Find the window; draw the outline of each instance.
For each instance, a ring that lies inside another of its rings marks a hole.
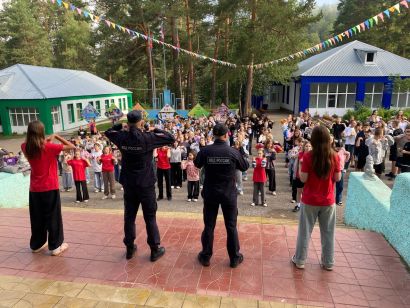
[[[38,109],[34,108],[20,107],[16,107],[18,108],[10,108],[9,110],[11,125],[14,126],[27,126],[30,122],[38,119],[39,117]]]
[[[356,83],[312,83],[310,86],[310,91],[309,108],[352,108],[355,106],[356,94]]]
[[[84,119],[82,117],[82,103],[78,103],[77,102],[76,107],[77,121]]]
[[[126,110],[128,109],[126,101],[126,98],[121,99],[123,100],[123,109]]]
[[[61,120],[60,119],[60,107],[58,106],[53,106],[51,109],[51,113],[52,117],[53,125],[57,125],[60,124]]]
[[[365,98],[364,105],[371,108],[378,108],[382,107],[382,102],[384,86],[384,83],[366,83],[365,90]]]
[[[89,101],[88,104],[89,104],[94,107],[95,107],[94,104],[94,102],[93,101]]]
[[[119,98],[118,101],[118,105],[120,109],[120,110],[124,110],[123,109],[121,98]]]
[[[405,108],[410,107],[410,90],[406,91],[401,91],[400,88],[393,92],[392,96],[391,107],[394,108]]]
[[[100,101],[96,101],[96,108],[99,114],[100,113],[101,115],[101,108]]]
[[[371,64],[369,63],[374,63],[375,55],[375,53],[373,52],[370,52],[366,53],[366,65],[367,63]]]
[[[68,123],[71,124],[75,122],[74,109],[74,108],[73,104],[69,104],[67,105],[68,115]]]
[[[109,99],[105,100],[105,110],[108,110],[109,108],[109,100],[107,100]]]

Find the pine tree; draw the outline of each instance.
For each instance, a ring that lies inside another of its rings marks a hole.
[[[353,38],[392,52],[405,57],[410,55],[410,38],[409,34],[410,24],[410,20],[407,11],[398,16],[396,12],[390,19],[384,14],[385,22],[380,21],[378,25],[373,25],[373,29],[361,33]],[[341,0],[338,5],[339,15],[334,24],[334,33],[337,34],[345,31],[350,28],[355,26],[370,18],[394,5],[398,1],[372,0],[374,1],[358,0]],[[403,11],[406,8],[401,7]]]
[[[35,8],[31,8],[29,0],[17,0],[6,4],[3,11],[0,12],[0,39],[4,40],[4,46],[5,58],[7,65],[12,65],[18,63],[45,66],[52,66],[52,50],[50,41],[45,30],[41,28],[39,22],[35,17]]]

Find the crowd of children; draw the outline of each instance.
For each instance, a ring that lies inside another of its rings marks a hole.
[[[280,121],[284,139],[282,144],[273,138],[274,123],[265,116],[240,117],[226,114],[223,120],[229,129],[229,138],[227,142],[253,164],[253,195],[251,206],[261,205],[267,207],[266,192],[276,197],[276,174],[275,165],[278,153],[285,152],[285,162],[288,169],[291,191],[291,202],[295,204],[293,211],[299,211],[301,196],[303,192],[303,184],[299,177],[299,172],[304,154],[311,150],[310,138],[313,128],[318,125],[327,126],[333,137],[333,148],[338,154],[343,171],[342,178],[336,185],[336,204],[342,205],[342,198],[344,174],[350,167],[362,172],[368,155],[372,156],[376,174],[380,177],[384,171],[387,152],[392,163],[392,170],[385,175],[392,179],[400,172],[408,172],[410,168],[410,125],[401,113],[386,123],[374,112],[367,122],[361,123],[353,119],[345,121],[338,117],[332,121],[321,118],[312,117],[307,111],[296,116],[289,115],[287,119]],[[172,191],[182,188],[183,182],[187,181],[187,202],[197,202],[204,179],[204,172],[196,168],[193,163],[196,155],[204,147],[213,143],[212,129],[216,122],[214,115],[197,119],[191,118],[186,119],[178,118],[153,125],[173,133],[175,137],[175,144],[154,150],[154,158],[157,178],[158,192],[157,200],[162,200],[164,196],[164,181],[166,198],[172,200]],[[121,152],[98,132],[88,135],[82,127],[76,137],[70,140],[77,147],[73,153],[60,153],[59,166],[63,191],[71,191],[74,185],[77,191],[76,202],[86,202],[90,199],[87,186],[92,180],[95,193],[103,193],[102,199],[116,198],[116,180],[118,183],[121,166]],[[247,172],[238,171],[236,175],[237,191],[239,195],[244,195],[243,182],[248,179]]]

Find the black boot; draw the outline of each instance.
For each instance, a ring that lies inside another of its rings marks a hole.
[[[203,256],[200,252],[198,255],[198,260],[201,264],[202,266],[206,267],[210,266],[210,260],[204,257]]]
[[[240,264],[243,262],[244,258],[242,254],[238,254],[240,255],[235,259],[230,261],[230,266],[231,268],[235,268]]]
[[[131,259],[134,255],[137,249],[137,246],[135,245],[131,246],[127,246],[126,251],[126,258],[127,260]]]
[[[153,262],[157,261],[160,258],[165,254],[165,248],[163,247],[158,247],[154,248],[151,248],[151,252],[150,261]]]

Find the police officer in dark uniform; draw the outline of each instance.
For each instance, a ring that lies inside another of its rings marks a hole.
[[[215,138],[214,144],[204,147],[198,154],[194,162],[195,166],[199,168],[205,168],[205,178],[202,196],[204,200],[203,217],[205,226],[201,236],[202,250],[198,256],[199,262],[204,266],[209,266],[213,251],[214,231],[219,208],[221,204],[227,235],[227,248],[230,259],[230,265],[233,269],[243,262],[243,255],[239,252],[240,248],[237,229],[237,217],[238,213],[237,204],[237,193],[235,175],[236,168],[243,172],[249,168],[249,164],[238,151],[227,144],[228,136],[228,129],[225,125],[217,123],[213,129],[213,134]]]
[[[173,144],[175,138],[170,133],[156,128],[152,131],[144,131],[144,124],[141,111],[134,110],[128,113],[127,117],[128,121],[128,130],[123,129],[122,124],[117,124],[112,128],[106,131],[105,134],[111,142],[115,144],[122,153],[122,168],[120,176],[120,182],[123,186],[124,190],[124,230],[125,236],[123,241],[126,246],[126,258],[131,260],[137,248],[134,242],[136,235],[136,231],[135,220],[140,203],[142,205],[143,215],[146,226],[147,236],[147,242],[151,249],[151,261],[153,262],[159,259],[165,252],[165,248],[160,247],[160,236],[156,220],[157,202],[156,204],[155,183],[156,180],[153,165],[153,150],[160,147]]]

